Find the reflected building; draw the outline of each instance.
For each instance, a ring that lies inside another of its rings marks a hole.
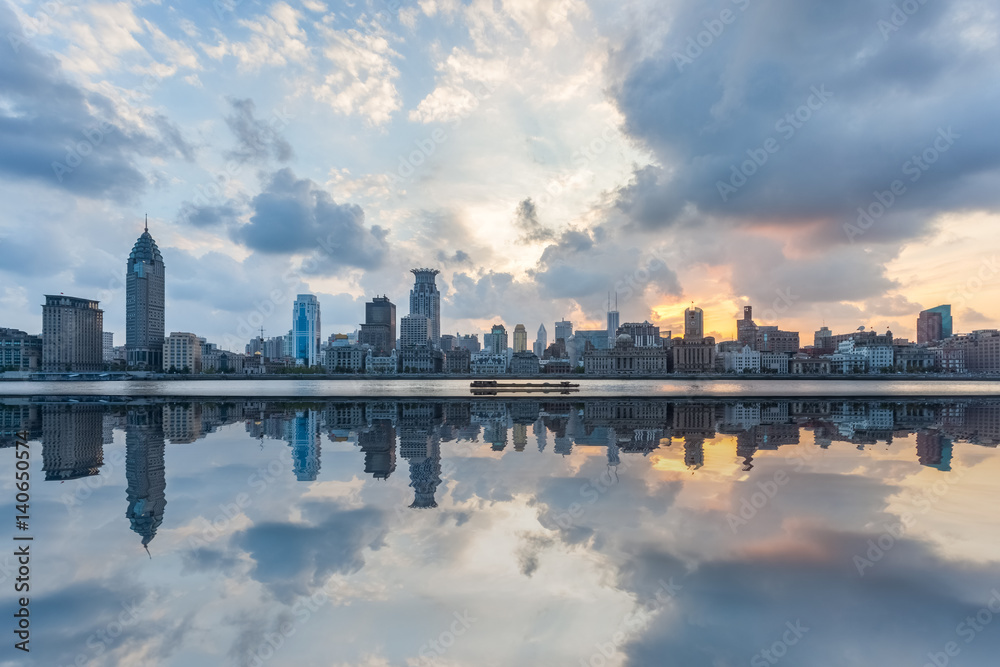
[[[321,444],[318,420],[318,411],[310,409],[296,411],[293,417],[285,422],[285,438],[292,451],[292,461],[294,473],[298,481],[316,481],[320,468],[320,460]]]
[[[165,442],[162,422],[163,412],[159,406],[129,407],[126,425],[126,470],[128,506],[126,516],[130,521],[131,529],[142,537],[142,545],[147,548],[163,520],[166,502],[165,493]]]
[[[41,419],[39,406],[26,398],[0,400],[0,448],[14,447],[19,433],[27,433],[29,440],[37,440],[41,435]]]
[[[364,454],[365,467],[364,472],[376,479],[388,479],[396,466],[396,431],[391,421],[380,419],[374,421],[369,427],[358,433],[358,446]]]
[[[918,460],[921,465],[935,468],[942,471],[951,471],[952,442],[941,433],[936,431],[922,431],[917,433],[916,440],[916,445]]]
[[[437,507],[435,496],[436,490],[441,482],[441,466],[440,441],[437,434],[441,421],[441,404],[421,403],[401,403],[399,416],[400,455],[408,461],[410,477],[410,487],[414,489],[414,499],[409,508],[420,509]]]
[[[42,407],[41,415],[42,429],[42,468],[47,481],[57,480],[62,481],[76,479],[98,474],[103,462],[104,426],[104,407],[99,405],[74,404],[70,405],[47,405]]]

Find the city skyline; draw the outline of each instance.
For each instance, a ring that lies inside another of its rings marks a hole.
[[[585,329],[602,328],[609,289],[618,292],[621,321],[644,321],[676,332],[691,300],[704,309],[706,335],[730,339],[730,324],[745,304],[755,305],[761,323],[807,332],[817,323],[848,332],[862,325],[916,339],[913,313],[947,302],[966,332],[1000,322],[1000,271],[992,250],[1000,240],[994,179],[1000,159],[991,117],[997,66],[996,16],[971,7],[922,8],[908,25],[879,28],[894,14],[891,1],[794,13],[754,4],[717,38],[703,31],[720,9],[693,2],[636,5],[636,13],[576,0],[534,14],[514,3],[424,3],[404,8],[275,3],[218,9],[193,3],[131,6],[0,4],[0,30],[16,38],[0,71],[12,102],[10,146],[23,146],[0,164],[6,212],[0,216],[0,306],[6,325],[37,334],[37,295],[66,293],[100,301],[117,341],[125,340],[125,284],[116,266],[132,247],[146,212],[171,271],[165,294],[170,330],[195,332],[220,341],[259,311],[267,331],[287,331],[286,314],[297,293],[314,293],[338,319],[326,319],[330,331],[357,325],[354,313],[374,294],[389,294],[402,305],[409,285],[399,266],[438,266],[443,331],[487,331],[492,321],[546,323],[551,309]],[[897,57],[924,52],[928,63],[895,67]],[[796,39],[760,39],[759,24]],[[33,86],[14,74],[29,67]],[[66,103],[49,103],[55,89]],[[327,70],[351,74],[327,79]]]

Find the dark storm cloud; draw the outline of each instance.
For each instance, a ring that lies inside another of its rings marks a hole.
[[[229,102],[232,108],[232,113],[226,117],[226,123],[237,139],[237,147],[226,156],[242,162],[257,161],[265,161],[272,157],[280,162],[286,162],[293,157],[293,151],[287,140],[279,133],[285,122],[282,116],[276,115],[267,121],[255,118],[255,105],[252,99],[237,99],[229,98]]]
[[[346,510],[333,503],[320,503],[304,506],[306,513],[325,515],[321,521],[310,525],[279,523],[258,524],[233,537],[234,544],[247,551],[256,564],[250,574],[253,579],[265,585],[277,599],[287,603],[297,595],[307,595],[322,586],[330,575],[338,572],[348,574],[360,570],[364,565],[363,550],[380,548],[386,532],[382,513],[372,508]]]
[[[681,288],[676,273],[660,258],[632,245],[622,245],[610,238],[602,227],[589,230],[570,229],[563,232],[556,241],[545,248],[534,273],[535,280],[548,297],[583,299],[594,297],[602,302],[608,291],[629,292],[631,296],[641,296],[651,286],[665,294],[681,295]]]
[[[251,206],[253,212],[249,223],[233,230],[233,237],[255,251],[272,254],[294,253],[313,250],[317,252],[317,272],[332,272],[343,265],[368,269],[376,268],[381,264],[388,249],[386,239],[387,231],[376,225],[369,228],[364,226],[364,211],[357,205],[337,204],[329,194],[310,179],[298,179],[288,167],[272,174],[263,191],[252,199]]]
[[[209,204],[201,205],[190,202],[184,202],[178,214],[178,221],[202,228],[221,226],[227,226],[238,221],[241,213],[241,209],[235,200],[228,200],[225,204],[213,205]]]
[[[837,2],[790,0],[769,3],[719,0],[680,3],[653,55],[640,58],[627,48],[614,58],[619,80],[611,86],[629,133],[653,151],[662,166],[637,169],[632,183],[617,192],[618,206],[640,225],[658,228],[678,224],[686,207],[740,224],[826,222],[827,233],[815,236],[816,243],[849,241],[841,226],[857,218],[856,207],[870,205],[875,191],[885,192],[896,179],[907,188],[866,233],[865,241],[905,239],[924,232],[934,212],[971,207],[996,207],[998,194],[986,176],[1000,165],[1000,135],[994,128],[1000,88],[992,84],[1000,68],[995,40],[970,38],[971,30],[996,33],[999,18],[977,3],[926,3],[895,30],[880,30],[879,20],[891,20],[896,4],[891,0]],[[909,159],[935,147],[938,159],[924,169]],[[760,165],[749,163],[745,185],[731,173],[755,155]],[[729,11],[727,24],[717,22],[723,11]],[[720,181],[735,189],[720,193]],[[656,34],[650,26],[642,25],[644,33]],[[707,33],[706,20],[718,34]]]
[[[527,198],[519,203],[516,211],[514,224],[520,233],[518,243],[527,244],[555,239],[555,234],[551,229],[544,227],[538,219],[537,208],[531,198]]]
[[[437,253],[437,258],[439,262],[446,264],[456,264],[471,263],[471,256],[466,252],[462,250],[457,250],[451,255],[442,250]]]
[[[78,88],[65,78],[56,60],[42,53],[21,37],[24,33],[19,21],[5,2],[0,7],[0,35],[5,35],[5,54],[0,60],[0,87],[5,102],[0,108],[0,173],[14,178],[34,180],[87,197],[130,200],[143,191],[149,182],[136,163],[138,157],[180,156],[191,161],[194,152],[173,124],[163,115],[154,114],[146,119],[160,133],[157,137],[143,129],[131,126],[116,114],[110,100],[105,96]]]
[[[786,542],[759,545],[759,550],[702,563],[686,574],[679,558],[658,546],[635,549],[635,556],[624,569],[640,599],[650,599],[665,581],[680,585],[661,613],[651,617],[650,623],[636,639],[622,647],[628,665],[659,664],[663,655],[668,655],[679,664],[770,664],[762,656],[754,663],[754,656],[781,639],[790,622],[808,630],[789,648],[785,660],[803,666],[893,664],[925,664],[929,652],[941,652],[948,641],[961,645],[962,660],[987,665],[1000,647],[1000,635],[987,632],[976,635],[974,643],[966,644],[955,628],[984,607],[996,586],[989,568],[969,564],[960,568],[939,558],[928,546],[906,538],[898,540],[879,563],[859,577],[852,558],[869,550],[869,535],[785,526]]]

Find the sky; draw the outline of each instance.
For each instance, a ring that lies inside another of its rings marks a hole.
[[[994,126],[1000,102],[1000,14],[992,1],[900,2],[885,0],[702,0],[606,2],[575,0],[359,0],[349,3],[251,1],[79,3],[0,1],[0,324],[39,333],[43,295],[57,292],[101,300],[107,329],[124,341],[124,274],[127,255],[147,220],[166,264],[166,330],[193,332],[237,350],[262,326],[268,336],[287,333],[295,294],[309,292],[321,298],[323,336],[357,329],[367,300],[386,293],[405,315],[413,266],[438,268],[443,332],[477,333],[498,321],[535,331],[565,317],[581,328],[603,328],[609,292],[617,292],[622,322],[648,320],[676,333],[691,302],[704,309],[708,333],[730,340],[744,305],[753,305],[756,322],[800,331],[805,345],[823,323],[839,333],[865,326],[913,339],[919,310],[951,302],[957,332],[994,327],[1000,322],[1000,268],[994,250],[1000,240],[1000,134]]]

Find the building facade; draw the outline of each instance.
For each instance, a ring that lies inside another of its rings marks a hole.
[[[327,373],[359,373],[365,370],[364,365],[369,347],[365,345],[341,345],[328,347],[324,352],[324,365]]]
[[[584,374],[592,375],[664,375],[670,371],[670,351],[660,346],[635,346],[630,335],[624,333],[617,336],[614,348],[604,350],[588,350],[583,353]]]
[[[488,352],[492,354],[506,354],[508,346],[508,335],[505,327],[501,324],[494,324],[491,329],[489,343],[484,346],[484,352]]]
[[[358,337],[358,342],[372,346],[378,355],[388,355],[389,351],[396,348],[397,333],[396,322],[396,307],[387,297],[387,296],[374,298],[365,305],[365,322],[361,327]]]
[[[527,345],[527,334],[525,326],[522,324],[516,324],[513,335],[513,353],[521,353],[528,352]]]
[[[376,356],[370,347],[366,354],[364,366],[366,374],[381,375],[397,375],[399,367],[397,351],[394,349],[390,351],[390,354],[383,356]]]
[[[43,307],[42,356],[42,370],[50,372],[87,372],[103,370],[103,314],[98,301],[62,295],[45,295],[46,301]]]
[[[693,306],[685,310],[685,328],[683,337],[673,338],[672,347],[673,369],[675,373],[709,373],[715,371],[715,364],[716,346],[714,337],[704,337],[704,317],[702,309]]]
[[[170,372],[183,372],[198,373],[202,372],[202,347],[201,342],[195,334],[184,332],[172,332],[165,340],[163,348],[163,370]]]
[[[321,322],[320,305],[316,296],[311,294],[299,294],[293,304],[292,323],[293,356],[297,365],[310,367],[320,365],[321,335]]]
[[[943,330],[943,317],[942,312],[926,310],[919,313],[916,326],[917,332],[917,344],[924,344],[933,343],[944,339]]]
[[[470,370],[473,375],[491,375],[506,374],[508,367],[508,358],[506,353],[501,354],[484,351],[479,353],[471,355],[470,364]]]
[[[0,328],[0,371],[6,370],[23,371],[36,371],[41,369],[42,351],[43,345],[41,336],[30,335],[23,331],[9,328]]]
[[[625,334],[631,338],[632,342],[635,347],[662,347],[662,342],[660,328],[646,321],[639,323],[626,323],[617,328],[615,337]]]
[[[555,322],[554,336],[557,341],[561,339],[565,342],[573,335],[573,325],[571,321],[563,320]]]
[[[422,315],[411,315],[403,316],[400,320],[400,347],[421,346],[427,346],[430,342],[430,324],[428,318]]]
[[[414,346],[403,346],[400,350],[400,371],[404,373],[422,373],[426,374],[443,372],[444,354],[439,350],[425,344]]]
[[[540,367],[539,358],[531,352],[524,351],[522,352],[516,352],[512,355],[510,363],[510,373],[517,375],[536,375],[540,373]]]
[[[458,348],[445,353],[445,372],[452,374],[470,374],[471,353],[468,349]]]
[[[423,268],[410,269],[415,277],[415,283],[410,293],[410,315],[422,315],[428,318],[431,342],[437,347],[440,343],[441,301],[439,292],[436,286],[435,278],[439,271],[435,269]]]
[[[135,243],[127,261],[126,284],[126,359],[129,367],[157,370],[162,367],[162,351],[165,329],[165,268],[160,251],[149,232],[147,227]]]

